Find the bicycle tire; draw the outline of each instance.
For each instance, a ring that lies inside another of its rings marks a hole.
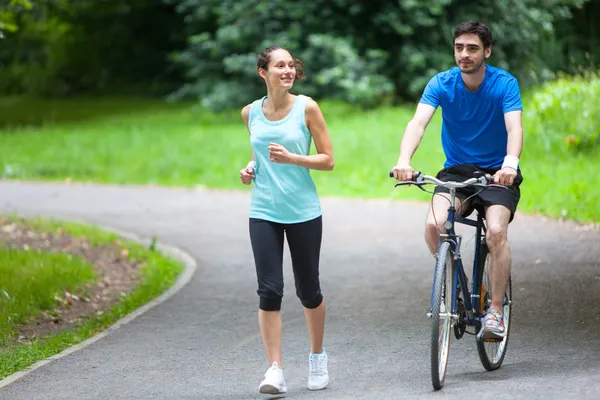
[[[432,325],[431,346],[431,375],[433,388],[438,391],[443,387],[446,377],[450,343],[450,333],[452,329],[451,309],[452,301],[452,293],[454,274],[454,263],[453,254],[450,246],[450,242],[442,242],[439,248],[436,263],[432,297],[433,300],[431,312]],[[446,314],[443,319],[440,314]]]
[[[485,340],[476,339],[478,354],[483,367],[488,371],[493,371],[501,367],[505,357],[508,346],[510,331],[510,325],[512,314],[512,278],[509,276],[505,297],[503,313],[506,335],[501,341]],[[483,269],[480,278],[479,286],[481,289],[480,294],[483,307],[482,312],[488,308],[490,302],[491,296],[489,281],[488,270],[487,266],[489,262],[489,256],[486,248],[484,252]],[[477,324],[477,330],[481,329],[481,324]]]

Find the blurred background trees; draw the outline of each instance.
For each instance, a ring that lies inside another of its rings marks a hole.
[[[262,94],[263,85],[256,75],[256,54],[269,44],[277,43],[286,46],[305,63],[308,80],[299,84],[303,92],[314,97],[339,99],[366,107],[416,98],[432,75],[454,65],[451,46],[453,26],[464,20],[473,19],[487,23],[493,31],[495,44],[490,64],[505,68],[519,78],[523,87],[546,82],[561,72],[570,73],[592,68],[600,50],[594,21],[600,17],[599,1],[571,0],[486,0],[475,3],[463,0],[314,0],[307,2],[270,0],[2,0],[0,11],[0,49],[0,95],[28,94],[55,96],[107,93],[168,96],[172,99],[197,99],[205,106],[216,109],[240,106]]]

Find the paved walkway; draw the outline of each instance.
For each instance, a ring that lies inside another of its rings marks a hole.
[[[485,372],[478,359],[474,338],[452,341],[447,382],[442,393],[432,393],[429,366],[429,321],[425,315],[430,293],[433,260],[427,254],[422,235],[426,205],[386,201],[323,199],[325,225],[322,265],[322,284],[328,307],[326,345],[330,358],[331,386],[323,392],[309,392],[306,388],[308,339],[302,309],[294,294],[290,263],[286,255],[286,295],[284,299],[284,358],[290,399],[387,399],[410,398],[484,398],[493,391],[491,398],[597,398],[600,388],[600,232],[578,228],[575,224],[554,222],[518,214],[510,229],[510,241],[513,252],[514,310],[511,340],[504,366],[496,372]],[[157,235],[160,241],[183,248],[197,259],[199,267],[191,282],[172,298],[92,345],[45,366],[0,390],[0,399],[21,400],[56,399],[263,399],[256,389],[267,366],[256,324],[256,280],[247,230],[248,193],[239,192],[128,187],[0,182],[0,212],[74,219],[107,225],[146,237]]]

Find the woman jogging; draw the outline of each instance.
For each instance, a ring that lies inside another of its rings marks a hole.
[[[282,362],[282,324],[280,312],[284,285],[282,266],[285,234],[290,249],[297,296],[303,305],[308,327],[310,342],[308,386],[311,390],[323,389],[328,385],[327,355],[323,346],[323,340],[326,309],[320,287],[319,266],[322,231],[322,215],[319,197],[310,174],[310,169],[331,171],[334,166],[332,146],[324,118],[317,103],[307,96],[290,94],[290,90],[296,80],[304,79],[303,66],[299,60],[293,58],[287,50],[279,46],[270,46],[259,55],[257,63],[258,74],[265,81],[267,95],[244,107],[241,114],[250,134],[252,159],[239,175],[244,185],[254,183],[249,218],[249,232],[257,272],[259,303],[258,319],[260,330],[270,367],[259,387],[261,393],[278,394],[287,392]],[[309,155],[311,140],[315,143],[317,154]]]

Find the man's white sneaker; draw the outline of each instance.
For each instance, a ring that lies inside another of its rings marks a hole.
[[[329,377],[327,365],[328,363],[327,354],[324,348],[321,354],[317,354],[309,353],[309,365],[308,388],[311,390],[319,390],[323,389],[328,385],[329,381]]]
[[[265,394],[281,394],[287,392],[283,370],[278,366],[277,362],[274,362],[271,367],[267,370],[265,374],[265,379],[261,383],[259,387],[259,392]]]

